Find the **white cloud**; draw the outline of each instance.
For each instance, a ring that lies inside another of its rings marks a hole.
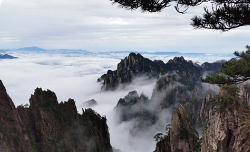
[[[150,128],[147,132],[136,137],[134,137],[129,134],[130,122],[117,125],[114,120],[114,112],[113,110],[119,99],[127,95],[129,91],[137,90],[138,94],[143,93],[150,98],[155,84],[155,80],[149,80],[145,77],[142,77],[134,79],[132,85],[127,86],[124,90],[120,89],[114,92],[113,91],[101,92],[101,83],[97,83],[97,79],[109,69],[115,70],[121,58],[123,58],[129,54],[123,53],[113,53],[110,55],[101,54],[89,55],[74,55],[42,53],[27,53],[21,54],[14,51],[11,55],[19,57],[18,59],[6,60],[0,60],[0,70],[1,68],[0,78],[3,82],[9,95],[12,99],[16,106],[22,104],[28,103],[31,95],[36,87],[42,87],[43,90],[49,89],[55,92],[59,101],[66,101],[70,98],[75,99],[79,113],[81,113],[82,103],[91,99],[95,99],[99,105],[93,107],[93,109],[102,115],[107,115],[108,123],[111,139],[111,143],[114,147],[122,150],[122,152],[129,152],[133,151],[142,152],[152,152],[156,146],[153,137],[157,132],[164,132],[166,124],[170,123],[171,115],[172,111],[167,111],[161,115],[161,121],[156,125]],[[186,58],[205,61],[216,61],[219,57],[214,56],[195,57]],[[144,55],[151,59],[161,59],[165,62],[174,57],[169,56],[153,55]]]

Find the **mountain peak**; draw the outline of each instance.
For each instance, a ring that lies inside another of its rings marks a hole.
[[[174,57],[174,58],[169,60],[167,63],[172,63],[183,62],[187,62],[187,60],[185,60],[183,56],[179,57]]]
[[[6,90],[1,80],[0,81],[0,91],[6,91]]]
[[[34,46],[30,47],[26,47],[17,49],[13,49],[16,51],[28,51],[41,52],[47,51],[47,50]]]

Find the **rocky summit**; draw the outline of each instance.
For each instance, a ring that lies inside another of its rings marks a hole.
[[[193,128],[185,110],[183,106],[181,104],[178,109],[173,112],[171,121],[171,125],[167,126],[167,135],[159,134],[158,133],[159,137],[155,136],[157,142],[156,149],[154,152],[190,152],[198,151],[200,147],[199,138],[199,136],[195,129]]]
[[[156,83],[151,98],[147,98],[143,94],[139,96],[136,91],[129,92],[127,96],[119,100],[115,109],[120,122],[125,121],[134,121],[133,127],[131,125],[131,130],[136,132],[137,131],[152,126],[156,121],[160,121],[159,113],[169,108],[173,109],[171,124],[166,126],[167,135],[160,133],[156,134],[155,138],[157,142],[155,152],[194,152],[198,151],[205,152],[250,152],[250,107],[249,109],[250,99],[249,95],[250,91],[249,83],[247,82],[236,87],[232,86],[221,86],[220,91],[218,86],[212,85],[204,85],[199,81],[199,77],[205,72],[218,72],[219,68],[224,61],[221,61],[213,63],[205,63],[200,66],[195,65],[191,61],[187,61],[182,57],[171,60],[165,64],[160,64]],[[203,138],[199,138],[199,135],[195,129],[198,129]],[[138,72],[136,73],[139,75],[142,73]],[[175,109],[177,105],[179,108]],[[237,91],[237,87],[240,89]]]
[[[17,109],[8,95],[2,82],[0,79],[0,151],[7,152],[51,152],[49,151],[58,152],[108,152],[113,152],[112,148],[110,144],[110,138],[107,124],[106,123],[106,118],[101,116],[91,109],[85,109],[82,114],[78,114],[77,111],[74,100],[70,99],[67,101],[58,103],[55,93],[49,90],[45,91],[40,88],[35,89],[34,93],[29,100],[31,106],[18,106]]]
[[[159,64],[162,68],[158,76],[157,75],[155,86],[152,92],[152,96],[148,100],[148,97],[142,98],[144,95],[139,96],[137,92],[135,91],[130,92],[128,95],[118,101],[116,108],[117,115],[120,122],[125,121],[134,120],[137,127],[142,128],[150,126],[154,124],[158,119],[158,114],[163,111],[169,108],[175,108],[182,104],[186,108],[188,117],[190,117],[193,125],[199,127],[203,128],[206,124],[208,109],[210,105],[208,101],[217,94],[212,86],[204,87],[200,81],[199,77],[204,71],[201,67],[196,65],[191,61],[187,61],[182,57],[175,57],[174,59],[170,60],[165,64]],[[214,66],[208,66],[211,68],[206,68],[212,71],[216,71],[217,69],[213,69]],[[169,72],[166,72],[163,68],[168,69]],[[208,62],[206,65],[210,65]],[[134,110],[127,110],[132,109]]]
[[[122,87],[127,85],[131,83],[134,78],[143,75],[149,78],[156,78],[160,74],[170,73],[174,73],[178,74],[181,78],[185,78],[185,79],[192,83],[197,81],[202,75],[204,71],[218,72],[220,67],[223,62],[209,63],[205,63],[201,66],[195,64],[191,61],[187,61],[182,57],[176,57],[170,60],[166,63],[160,60],[155,60],[153,61],[147,58],[145,58],[140,54],[130,53],[128,57],[126,57],[120,61],[117,66],[117,69],[113,71],[109,69],[106,74],[103,74],[97,81],[103,83],[102,90],[115,90],[119,85]]]

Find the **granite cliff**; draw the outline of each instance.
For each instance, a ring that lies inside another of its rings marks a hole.
[[[91,109],[85,109],[82,114],[78,114],[77,111],[74,100],[70,99],[67,101],[58,103],[55,93],[49,90],[44,91],[40,88],[35,89],[34,95],[31,95],[29,107],[23,106],[18,106],[17,109],[8,95],[2,82],[0,79],[0,151],[9,152],[19,152],[23,151],[40,152],[56,151],[60,152],[64,151],[71,152],[83,151],[88,152],[112,152],[112,148],[110,142],[108,127],[106,123],[106,118],[101,116]]]
[[[239,95],[237,90],[233,90],[228,87],[223,87],[221,88],[219,96],[224,98],[220,98],[220,104],[216,105],[212,112],[209,113],[208,126],[203,130],[202,137],[202,152],[212,152],[216,151],[221,152],[250,152],[250,113],[249,104],[245,99],[247,98],[246,94],[242,94],[243,90],[242,85],[240,85]],[[226,99],[226,102],[223,101]]]
[[[191,123],[188,118],[187,114],[183,106],[181,104],[178,109],[173,112],[171,122],[171,127],[167,127],[167,135],[164,136],[159,139],[156,145],[156,150],[153,152],[192,152],[197,151],[200,149],[199,136],[195,129],[192,127]]]
[[[208,101],[217,94],[216,91],[213,91],[207,88],[206,89],[202,88],[202,85],[198,83],[194,84],[184,80],[180,81],[182,79],[176,74],[166,74],[164,75],[160,75],[157,80],[151,98],[149,98],[144,95],[143,94],[139,96],[137,92],[133,91],[123,98],[119,100],[115,109],[120,122],[133,120],[136,124],[140,124],[139,126],[143,128],[144,126],[149,127],[155,123],[159,119],[159,114],[165,110],[175,109],[181,104],[186,108],[187,114],[191,119],[192,125],[198,127],[204,127],[208,118],[209,109],[212,105]],[[182,82],[186,82],[185,84]]]
[[[136,127],[143,128],[148,127],[153,124],[158,120],[158,113],[170,107],[174,108],[179,105],[178,110],[173,111],[171,126],[167,135],[158,134],[157,139],[160,139],[156,146],[156,152],[174,152],[178,151],[182,152],[187,151],[193,151],[212,152],[216,151],[221,152],[250,152],[250,108],[249,110],[250,101],[249,94],[250,90],[249,84],[246,83],[239,86],[239,90],[240,98],[227,96],[225,98],[233,99],[233,102],[220,102],[224,100],[223,95],[228,95],[228,91],[222,88],[221,88],[219,93],[217,88],[214,86],[210,86],[210,88],[204,87],[198,79],[202,72],[206,70],[214,72],[218,72],[220,66],[224,61],[208,64],[210,63],[205,63],[201,66],[194,65],[191,61],[186,61],[182,57],[178,58],[175,58],[164,65],[162,63],[151,98],[149,99],[143,95],[139,96],[136,91],[131,92],[124,98],[120,99],[116,107],[116,111],[120,116],[120,121],[135,121]],[[202,149],[201,146],[201,140],[194,128],[198,128],[199,130],[203,130],[202,137]],[[172,69],[168,67],[168,68],[168,72],[165,71],[167,68],[164,66],[172,64]],[[142,125],[146,122],[147,125]],[[183,106],[179,106],[181,103]],[[229,109],[226,108],[228,105]]]
[[[143,93],[139,96],[137,92],[135,91],[130,91],[124,98],[120,98],[115,108],[116,116],[119,123],[125,121],[131,121],[131,119],[134,123],[133,128],[132,126],[131,131],[133,131],[133,133],[136,133],[136,131],[145,129],[155,123],[157,118],[157,113],[152,109],[155,109],[153,104],[152,103]]]
[[[195,139],[194,142],[188,141],[184,144],[179,144],[182,139],[179,134],[182,132],[177,128],[182,128],[183,124],[178,122],[181,122],[179,118],[183,118],[184,115],[186,119],[190,126],[192,126],[188,118],[187,114],[180,114],[185,110],[181,105],[179,108],[179,112],[174,110],[172,117],[171,125],[172,127],[169,132],[168,136],[163,136],[157,143],[155,152],[172,152],[173,150],[182,152],[186,151],[217,152],[250,152],[250,110],[248,100],[247,102],[249,92],[245,92],[247,91],[246,84],[237,85],[239,88],[232,86],[223,86],[220,90],[219,95],[215,96],[212,92],[208,92],[202,102],[198,117],[200,123],[204,126],[207,126],[203,129],[202,136],[202,146],[201,148],[199,142],[201,142],[196,132],[193,128],[194,135],[196,134],[195,138],[191,138],[189,132],[183,135],[187,135],[189,140]],[[193,142],[198,143],[199,148],[195,149],[189,149],[193,146]],[[172,147],[177,147],[177,150],[173,149]],[[187,127],[186,131],[191,130]]]
[[[148,59],[143,57],[139,54],[132,53],[119,63],[117,67],[118,70],[114,71],[109,70],[107,74],[102,76],[99,80],[100,81],[104,80],[103,85],[104,89],[110,89],[115,88],[118,84],[125,85],[130,82],[131,82],[132,78],[140,75],[144,74],[150,77],[154,75],[157,76],[155,86],[153,90],[152,96],[149,100],[146,96],[145,100],[142,100],[136,92],[134,96],[130,92],[124,99],[120,98],[116,107],[116,112],[118,113],[118,117],[120,117],[120,121],[127,121],[136,118],[136,124],[142,127],[145,122],[152,125],[157,121],[158,117],[158,113],[168,108],[182,104],[187,108],[187,112],[189,117],[191,117],[193,125],[204,118],[198,118],[198,114],[202,105],[201,102],[205,96],[208,90],[204,90],[201,83],[199,79],[204,71],[201,66],[196,65],[191,61],[187,61],[182,57],[176,57],[170,60],[165,64],[161,61],[152,61]],[[129,74],[129,81],[122,83],[126,81],[115,81],[119,78],[123,78],[127,80]],[[215,71],[218,69],[213,69],[214,66],[209,66],[207,69],[211,71]],[[210,63],[206,63],[206,65],[210,65]],[[216,62],[216,68],[218,65]],[[134,109],[132,110],[126,110],[128,109]]]
[[[102,88],[104,90],[115,90],[119,85],[122,87],[130,83],[131,83],[134,78],[142,75],[146,75],[148,78],[152,78],[152,77],[156,78],[159,74],[172,73],[174,72],[184,79],[191,83],[195,83],[202,76],[203,72],[209,70],[209,71],[218,72],[220,68],[220,66],[223,62],[208,63],[204,63],[204,64],[200,66],[190,61],[185,60],[183,57],[176,57],[170,60],[166,63],[160,60],[156,60],[152,61],[148,58],[144,58],[141,54],[130,53],[129,56],[122,59],[120,63],[118,63],[117,68],[117,69],[113,71],[108,69],[107,73],[102,75],[97,81],[103,83]]]

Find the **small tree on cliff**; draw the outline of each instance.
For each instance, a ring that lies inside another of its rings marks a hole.
[[[163,134],[162,133],[158,133],[154,136],[155,140],[155,141],[159,142],[160,141],[163,139]]]
[[[206,83],[223,85],[224,84],[228,85],[233,84],[241,83],[250,79],[250,46],[246,46],[247,51],[239,53],[237,50],[234,54],[238,57],[238,59],[225,62],[221,67],[220,73],[217,73],[211,76],[206,76],[206,78],[205,79],[201,78],[202,81]]]
[[[212,9],[210,10],[206,7],[204,7],[204,13],[202,17],[198,16],[194,16],[191,20],[192,20],[191,25],[197,28],[201,28],[218,30],[225,31],[243,26],[250,25],[250,0],[110,0],[113,4],[118,3],[120,8],[124,8],[130,10],[135,10],[140,8],[142,12],[159,12],[163,9],[170,6],[172,2],[176,2],[175,9],[180,13],[185,13],[189,7],[194,7],[206,2],[212,4]],[[185,10],[181,11],[180,7],[181,9],[182,6]]]

